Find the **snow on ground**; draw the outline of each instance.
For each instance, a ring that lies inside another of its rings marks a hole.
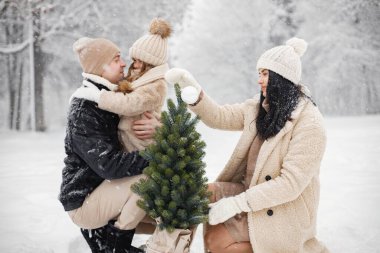
[[[0,252],[72,253],[89,252],[77,227],[73,225],[57,199],[61,178],[64,154],[64,130],[45,133],[37,133],[2,131],[0,137]],[[318,236],[329,248],[333,252],[355,253],[380,252],[380,214],[380,161],[378,157],[380,153],[380,115],[359,117],[327,118],[326,123],[328,138],[328,144],[321,170],[321,197],[318,221]],[[214,180],[230,156],[239,136],[238,132],[225,132],[209,129],[200,123],[199,130],[207,144],[205,161],[208,165],[207,175],[210,181]],[[202,229],[199,227],[191,252],[196,253],[202,252]],[[135,245],[141,245],[148,237],[139,235],[134,240]]]

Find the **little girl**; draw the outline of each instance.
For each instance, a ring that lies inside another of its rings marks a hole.
[[[168,60],[167,45],[167,39],[170,35],[171,31],[170,25],[165,21],[159,18],[152,20],[150,27],[150,34],[143,36],[136,41],[129,50],[129,55],[133,61],[129,68],[127,75],[119,84],[117,93],[110,91],[102,90],[99,98],[98,105],[101,109],[115,113],[120,114],[119,131],[120,139],[126,151],[142,150],[152,143],[152,139],[141,140],[136,137],[132,129],[134,121],[146,118],[144,112],[149,111],[157,117],[159,117],[167,92],[167,88],[164,76],[168,69],[167,58]]]
[[[117,92],[104,90],[90,90],[83,87],[81,92],[77,92],[77,96],[96,102],[99,108],[108,111],[118,114],[121,118],[118,126],[120,139],[124,147],[127,152],[144,149],[154,141],[151,138],[147,139],[142,138],[138,139],[132,129],[134,121],[142,119],[147,119],[147,115],[153,116],[159,118],[166,95],[167,91],[167,87],[164,76],[169,68],[167,63],[168,57],[168,44],[167,40],[171,32],[171,27],[165,20],[157,18],[152,20],[149,30],[150,34],[144,35],[135,42],[129,50],[129,56],[133,61],[129,68],[127,75],[118,84]]]

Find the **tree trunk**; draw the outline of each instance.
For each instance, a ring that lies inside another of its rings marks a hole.
[[[9,109],[8,124],[10,129],[14,129],[14,123],[15,101],[15,97],[16,93],[15,88],[13,85],[14,82],[13,77],[15,70],[14,64],[15,60],[14,58],[14,54],[7,54],[6,56],[7,68],[8,81],[9,93]],[[10,24],[5,26],[6,45],[11,45],[13,42],[12,34],[14,34],[14,28],[12,24]],[[13,18],[14,14],[12,11],[9,18]]]
[[[5,53],[6,71],[8,85],[9,95],[9,106],[8,123],[9,129],[21,130],[22,114],[21,110],[22,100],[23,70],[23,49],[21,48],[20,50],[16,50],[12,52]],[[19,43],[20,39],[22,42],[24,37],[23,35],[24,23],[21,19],[21,15],[17,9],[7,6],[2,10],[5,14],[5,18],[10,21],[6,23],[4,27],[6,45],[12,46],[13,45]]]
[[[33,10],[32,14],[33,20],[33,36],[34,40],[33,44],[34,50],[34,63],[35,87],[34,93],[35,103],[36,131],[45,131],[46,129],[44,113],[43,92],[43,75],[45,67],[44,58],[39,39],[40,35],[41,22],[40,17],[40,9],[38,8]]]
[[[9,93],[9,110],[8,121],[9,129],[13,129],[14,128],[13,121],[14,113],[15,109],[15,105],[14,100],[15,102],[15,91],[13,85],[12,87],[13,80],[12,82],[13,65],[12,63],[13,55],[6,55],[7,69]],[[8,30],[7,28],[6,31]]]
[[[22,59],[20,60],[21,57],[19,57],[17,62],[19,67],[19,73],[20,73],[18,81],[17,98],[17,107],[16,105],[17,111],[16,109],[15,126],[16,130],[21,130],[21,126],[22,100],[23,81],[23,63]]]

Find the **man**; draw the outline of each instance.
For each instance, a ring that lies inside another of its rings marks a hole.
[[[62,181],[59,199],[74,223],[81,227],[81,231],[93,252],[143,252],[130,245],[137,225],[146,215],[136,204],[138,196],[131,191],[130,186],[140,179],[142,171],[149,163],[136,152],[124,153],[118,138],[118,128],[119,118],[116,114],[99,109],[94,102],[80,98],[80,93],[89,89],[106,90],[116,90],[118,81],[124,76],[125,63],[120,57],[120,50],[115,44],[108,40],[101,38],[82,38],[74,43],[73,48],[78,55],[83,71],[83,85],[73,94],[69,111],[65,142],[65,151],[67,156],[64,160],[65,166],[62,173]],[[139,138],[151,138],[158,123],[154,117],[149,117],[150,119],[140,122],[134,127],[136,133]]]

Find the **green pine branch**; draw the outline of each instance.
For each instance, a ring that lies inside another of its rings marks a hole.
[[[166,229],[170,232],[177,228],[187,229],[200,223],[207,222],[209,198],[210,194],[207,190],[207,179],[205,176],[205,164],[202,160],[205,155],[204,149],[206,145],[201,139],[201,135],[196,130],[196,125],[199,121],[198,117],[192,118],[190,113],[187,110],[187,105],[181,98],[181,92],[179,86],[175,85],[177,101],[177,105],[170,99],[167,100],[168,110],[161,113],[161,118],[162,126],[157,130],[154,138],[156,142],[140,153],[149,162],[149,166],[143,171],[147,178],[141,180],[132,186],[132,190],[141,196],[141,200],[138,201],[138,206],[147,212],[151,218],[161,218],[160,229]]]

